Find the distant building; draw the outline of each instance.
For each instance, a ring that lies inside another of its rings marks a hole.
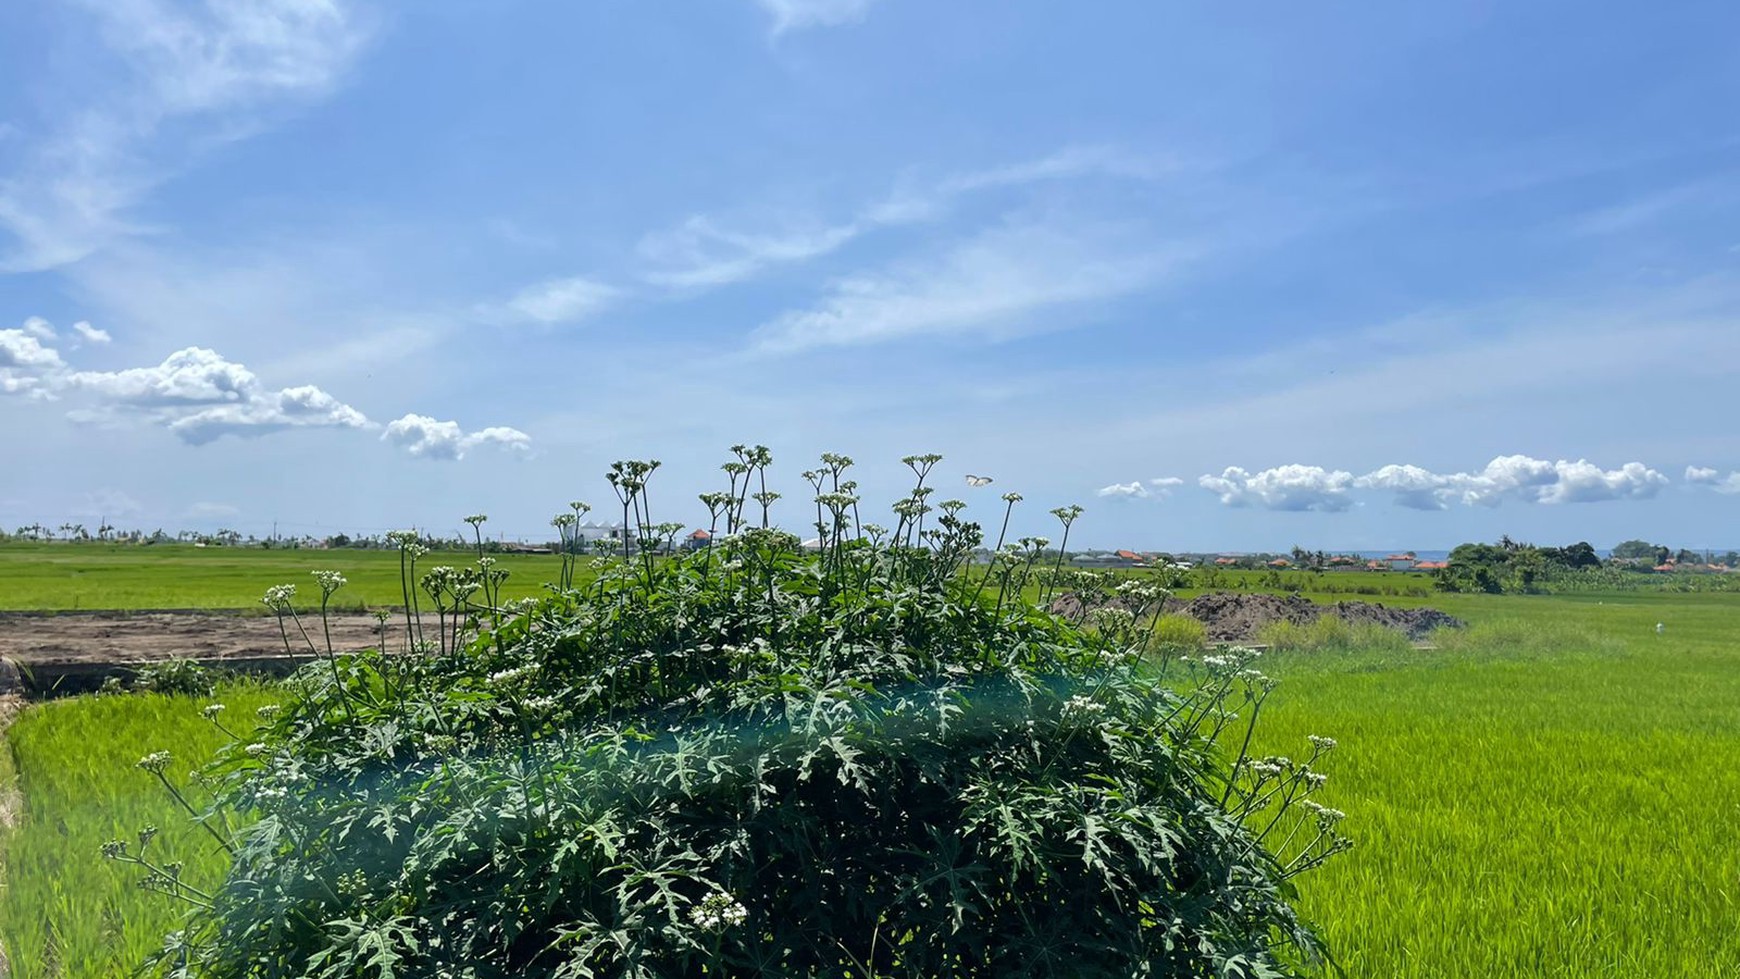
[[[702,529],[697,529],[687,536],[682,546],[686,549],[692,551],[706,549],[712,545],[712,536],[709,531]]]

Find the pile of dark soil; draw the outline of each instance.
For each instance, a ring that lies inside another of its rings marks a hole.
[[[1351,624],[1371,624],[1404,632],[1410,639],[1419,640],[1438,627],[1462,627],[1462,622],[1437,609],[1388,607],[1381,604],[1353,601],[1322,605],[1296,595],[1284,597],[1267,594],[1219,592],[1202,595],[1185,604],[1179,611],[1202,622],[1211,641],[1246,641],[1256,638],[1262,628],[1274,622],[1286,622],[1303,626],[1326,614],[1335,616]]]
[[[1297,625],[1303,625],[1315,620],[1324,612],[1323,606],[1297,596],[1284,597],[1257,593],[1216,592],[1200,596],[1187,603],[1178,611],[1201,622],[1210,641],[1221,642],[1253,639],[1263,627],[1275,622],[1287,622]]]
[[[1086,600],[1076,593],[1072,592],[1055,597],[1047,608],[1053,614],[1077,622],[1084,621],[1092,611],[1103,608],[1111,608],[1134,612],[1137,603],[1128,602],[1120,596],[1114,595],[1106,598],[1092,597]],[[1179,612],[1185,603],[1173,598],[1167,598],[1161,603],[1160,614],[1171,614]]]
[[[1413,640],[1423,639],[1436,628],[1461,628],[1466,623],[1437,609],[1421,607],[1399,608],[1357,601],[1344,601],[1330,607],[1329,612],[1353,624],[1368,623],[1403,631]]]

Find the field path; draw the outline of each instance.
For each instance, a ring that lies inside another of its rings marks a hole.
[[[206,660],[271,656],[285,652],[279,624],[276,617],[198,612],[102,612],[45,614],[0,613],[0,656],[26,666],[48,663],[136,663],[181,658]],[[352,613],[330,616],[334,649],[346,651],[375,647],[379,642],[378,624],[373,615]],[[318,617],[303,619],[315,642],[325,650]],[[308,651],[293,625],[289,625],[293,650],[302,655]]]

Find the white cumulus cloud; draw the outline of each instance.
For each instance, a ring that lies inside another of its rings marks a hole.
[[[1172,491],[1183,484],[1183,480],[1176,477],[1162,477],[1145,481],[1135,480],[1128,483],[1116,483],[1103,487],[1096,491],[1097,497],[1115,499],[1163,499],[1171,495]]]
[[[1685,480],[1690,484],[1710,486],[1718,492],[1726,494],[1740,494],[1740,471],[1731,472],[1725,478],[1716,468],[1688,466],[1685,472]]]
[[[1393,491],[1397,505],[1420,510],[1444,510],[1459,496],[1460,489],[1455,477],[1438,474],[1413,465],[1388,465],[1357,478],[1354,485],[1359,488]]]
[[[18,394],[39,398],[52,398],[51,384],[65,369],[65,364],[57,350],[42,343],[41,329],[32,329],[33,324],[41,321],[27,320],[23,328],[0,330],[0,395]]]
[[[1341,512],[1350,508],[1354,502],[1349,492],[1354,483],[1354,476],[1349,472],[1325,470],[1321,467],[1292,464],[1264,470],[1253,474],[1239,467],[1228,467],[1220,476],[1204,475],[1198,479],[1199,485],[1217,494],[1224,505],[1238,507],[1255,507],[1279,511]]]
[[[67,379],[70,386],[91,392],[110,402],[142,406],[179,406],[248,401],[259,388],[258,379],[243,365],[229,361],[216,351],[199,347],[188,347],[173,353],[156,366],[97,372],[75,372]]]
[[[1548,460],[1517,454],[1495,458],[1478,472],[1437,473],[1414,465],[1387,465],[1355,480],[1357,488],[1391,491],[1397,505],[1420,510],[1442,510],[1457,502],[1472,506],[1496,507],[1508,501],[1549,504],[1600,502],[1654,497],[1668,482],[1667,476],[1636,461],[1608,471],[1586,460]]]
[[[256,394],[243,403],[217,405],[177,417],[167,425],[170,431],[189,444],[200,445],[228,435],[252,437],[292,428],[329,428],[362,429],[370,427],[370,422],[362,413],[315,386],[306,385]]]
[[[63,367],[64,363],[55,349],[45,346],[37,334],[23,329],[0,330],[0,369],[11,369],[35,371],[45,371]]]
[[[1116,483],[1103,487],[1096,491],[1096,496],[1103,498],[1146,498],[1149,494],[1145,485],[1140,481],[1132,481],[1128,483]]]
[[[381,438],[407,450],[413,456],[437,460],[461,460],[471,449],[485,445],[492,445],[514,451],[524,451],[529,448],[531,438],[526,433],[510,427],[491,427],[467,434],[456,421],[442,421],[426,415],[411,413],[389,423]]]
[[[72,329],[85,342],[97,345],[106,345],[112,341],[111,335],[105,330],[96,328],[86,321],[79,321],[74,323]]]
[[[142,420],[161,425],[189,445],[204,445],[226,435],[253,437],[294,428],[366,429],[372,426],[364,414],[313,384],[277,389],[266,387],[250,369],[208,348],[190,347],[172,353],[157,365],[110,371],[64,371],[49,378],[57,390],[83,395],[97,403],[95,408],[76,412],[76,418],[108,423]]]

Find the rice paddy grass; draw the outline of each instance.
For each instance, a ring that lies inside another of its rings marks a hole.
[[[135,840],[141,827],[158,826],[161,832],[150,848],[164,858],[186,862],[185,879],[207,886],[220,878],[229,859],[149,775],[134,766],[143,755],[158,749],[172,750],[174,762],[166,774],[179,785],[229,739],[199,713],[213,699],[226,703],[225,720],[234,730],[246,731],[257,707],[276,699],[268,686],[244,684],[221,689],[215,698],[174,697],[148,694],[72,698],[29,707],[5,732],[6,764],[15,764],[23,799],[14,828],[0,836],[5,881],[0,891],[0,943],[9,958],[14,979],[129,977],[176,926],[184,908],[169,897],[140,889],[138,870],[101,859],[98,849],[108,839]]]
[[[1301,882],[1304,912],[1319,926],[1349,977],[1692,977],[1740,975],[1740,851],[1731,844],[1740,804],[1740,602],[1736,596],[1630,595],[1621,596],[1465,598],[1443,604],[1475,624],[1465,633],[1441,636],[1437,650],[1348,649],[1276,655],[1264,668],[1283,680],[1265,709],[1258,740],[1263,752],[1300,753],[1308,734],[1329,735],[1340,741],[1322,801],[1347,813],[1344,829],[1359,845]]]

